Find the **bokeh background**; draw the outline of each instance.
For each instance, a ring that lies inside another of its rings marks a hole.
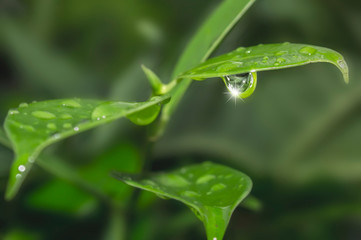
[[[172,118],[165,134],[154,146],[153,171],[165,170],[207,160],[233,167],[248,174],[254,180],[252,195],[262,203],[262,208],[236,208],[224,239],[361,239],[361,9],[361,0],[258,0],[235,27],[213,55],[218,55],[241,46],[249,46],[261,43],[293,42],[325,46],[338,51],[344,55],[350,67],[350,85],[345,85],[338,70],[330,64],[316,64],[284,70],[258,73],[258,87],[252,97],[235,105],[227,102],[224,85],[218,78],[192,84]],[[9,108],[17,107],[19,103],[69,97],[93,98],[132,101],[145,100],[151,92],[140,65],[144,64],[154,70],[165,82],[186,44],[208,14],[219,4],[220,0],[108,0],[104,1],[40,0],[0,0],[0,118],[3,122]],[[135,202],[132,189],[108,177],[111,169],[138,173],[143,163],[145,127],[135,126],[125,119],[63,141],[49,148],[42,157],[56,158],[81,175],[91,188],[67,181],[40,167],[35,167],[17,197],[9,203],[3,198],[13,153],[4,146],[0,145],[0,239],[77,239],[178,240],[205,239],[202,223],[186,207],[175,201],[160,199],[150,194],[141,193]],[[111,198],[103,199],[96,191],[102,192]]]

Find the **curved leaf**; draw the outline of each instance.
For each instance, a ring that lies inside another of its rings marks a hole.
[[[255,1],[256,0],[224,0],[215,10],[203,24],[194,36],[186,48],[179,60],[173,72],[172,77],[173,78],[190,68],[206,60],[244,14]],[[185,79],[178,83],[171,92],[172,100],[164,109],[162,113],[162,120],[163,128],[180,101],[183,95],[192,81],[189,79]],[[162,128],[158,134],[159,136],[162,132]]]
[[[114,176],[118,179],[132,186],[152,192],[163,198],[171,198],[182,202],[192,209],[197,216],[204,223],[209,240],[222,239],[233,211],[238,205],[248,194],[252,187],[251,179],[246,175],[233,169],[220,165],[207,162],[205,163],[186,167],[167,173],[163,173],[155,174],[148,178],[144,179],[138,179],[130,174],[115,173]]]
[[[259,71],[274,70],[299,66],[311,63],[320,62],[327,62],[335,65],[342,72],[345,82],[348,83],[349,79],[347,65],[342,55],[335,51],[327,48],[315,46],[300,44],[282,43],[284,44],[273,44],[259,45],[246,48],[241,47],[229,53],[210,59],[194,68],[178,76],[180,78],[191,78],[195,80],[202,80],[206,78],[226,76]]]
[[[145,102],[135,103],[77,99],[66,99],[54,100],[28,104],[24,103],[20,105],[17,109],[10,110],[5,122],[5,129],[9,138],[13,145],[16,157],[10,172],[10,176],[6,193],[6,199],[10,199],[14,197],[20,186],[38,155],[44,148],[53,143],[65,138],[95,127],[115,120],[122,117],[128,117],[133,121],[142,125],[148,124],[154,120],[158,114],[160,110],[159,104],[169,100],[169,96],[156,96]]]

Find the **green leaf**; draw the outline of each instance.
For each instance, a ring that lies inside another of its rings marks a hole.
[[[31,194],[26,199],[28,205],[33,208],[38,209],[54,212],[58,214],[65,215],[72,215],[83,216],[88,214],[94,210],[98,203],[96,198],[87,192],[84,191],[69,183],[56,179],[57,180],[50,181],[43,185],[39,188],[31,192]],[[62,196],[71,196],[71,198],[65,198]]]
[[[205,22],[192,39],[183,53],[173,73],[173,78],[185,71],[193,67],[206,60],[219,44],[222,40],[248,9],[253,4],[255,0],[225,0],[210,16]],[[178,104],[191,82],[191,79],[185,79],[179,83],[171,92],[172,100],[164,109],[162,115],[162,121],[167,122],[170,116]]]
[[[116,173],[113,175],[118,179],[132,186],[152,192],[163,198],[171,198],[182,202],[192,209],[204,224],[206,229],[207,235],[209,240],[222,239],[233,211],[243,199],[247,196],[251,189],[252,185],[251,179],[247,175],[235,170],[221,165],[205,162],[205,163],[189,166],[167,173],[154,174],[148,178],[140,179],[128,174]]]
[[[296,44],[284,43],[282,44],[273,44],[259,45],[246,48],[241,47],[229,53],[210,59],[194,68],[180,75],[179,78],[191,78],[195,80],[202,80],[208,78],[226,76],[259,71],[274,70],[299,66],[311,63],[322,62],[327,62],[333,64],[339,68],[343,75],[344,80],[347,84],[349,80],[347,65],[342,55],[335,51],[327,48],[301,44]]]
[[[15,195],[37,157],[44,148],[53,143],[81,132],[130,115],[134,122],[134,118],[142,124],[148,123],[155,119],[159,112],[159,108],[153,108],[154,106],[169,100],[169,96],[156,96],[145,102],[134,103],[76,99],[61,99],[28,104],[22,104],[16,109],[10,110],[5,122],[5,129],[9,138],[13,145],[16,157],[10,172],[10,177],[6,194],[6,199],[12,199]],[[155,111],[147,111],[150,107]]]

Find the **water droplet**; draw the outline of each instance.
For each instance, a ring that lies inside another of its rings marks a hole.
[[[218,191],[223,189],[226,188],[226,185],[222,184],[223,183],[220,183],[216,184],[211,187],[211,191]]]
[[[216,71],[221,72],[226,72],[234,70],[240,67],[240,65],[238,64],[236,64],[228,62],[229,63],[225,63],[221,65],[219,65],[216,69]]]
[[[48,129],[52,130],[56,130],[57,129],[57,125],[56,127],[55,123],[48,123],[47,126]]]
[[[36,117],[36,118],[48,120],[51,119],[55,119],[56,117],[55,115],[49,112],[45,111],[34,111],[30,114],[32,114],[32,116]]]
[[[56,140],[61,138],[61,134],[59,133],[54,133],[51,137],[55,139],[56,139]]]
[[[173,174],[167,174],[165,175],[160,175],[158,180],[164,185],[174,187],[181,187],[188,186],[190,183],[186,179],[179,175]]]
[[[26,169],[27,168],[23,165],[19,165],[18,169],[20,172],[24,172]]]
[[[280,64],[277,62],[275,62],[274,65],[277,66]]]
[[[34,127],[30,125],[21,125],[19,126],[21,130],[22,129],[29,131],[35,131]]]
[[[19,104],[19,108],[24,108],[28,107],[28,104],[24,102]]]
[[[22,175],[20,174],[16,174],[16,178],[18,179],[22,177]]]
[[[347,65],[345,61],[343,60],[338,60],[337,62],[340,67],[344,69],[347,68]]]
[[[279,51],[274,55],[276,56],[280,56],[284,55],[288,53],[288,51]]]
[[[181,194],[182,196],[192,198],[196,197],[200,197],[202,195],[198,193],[193,191],[183,191]]]
[[[73,131],[74,130],[75,131],[79,131],[79,127],[74,127]]]
[[[35,162],[35,158],[31,157],[29,157],[28,160],[28,162],[33,163]]]
[[[305,55],[309,55],[309,56],[314,54],[314,52],[315,54],[317,50],[315,48],[308,46],[304,47],[299,50],[300,53]]]
[[[268,56],[264,56],[263,59],[264,60],[268,60],[270,58]]]
[[[252,50],[248,50],[244,52],[247,54],[250,54]]]
[[[63,128],[72,128],[72,124],[70,123],[64,123],[63,126]]]
[[[245,98],[249,96],[253,93],[254,90],[256,85],[256,72],[251,72],[253,73],[249,73],[236,75],[225,76],[224,79],[225,84],[228,90],[231,94],[232,96],[240,98]]]
[[[283,58],[278,58],[276,61],[276,62],[281,63],[285,62],[287,60]]]
[[[19,114],[19,111],[16,109],[11,109],[9,112],[10,116],[11,115]]]
[[[101,104],[97,107],[94,110],[91,115],[92,120],[100,120],[104,118],[108,117],[108,118],[114,115],[120,115],[126,112],[130,107],[134,106],[134,103],[114,102],[107,102],[102,104]]]
[[[196,184],[203,184],[207,183],[211,180],[215,178],[215,176],[210,174],[205,174],[207,175],[204,175],[200,177],[196,180]]]
[[[72,99],[69,99],[62,101],[62,106],[72,108],[77,108],[81,107],[81,104],[80,104],[76,101]]]
[[[240,47],[235,50],[238,52],[246,50],[245,49],[245,47]]]
[[[71,114],[65,113],[60,115],[60,119],[65,120],[72,119],[73,118]]]

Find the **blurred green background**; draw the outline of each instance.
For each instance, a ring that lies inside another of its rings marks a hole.
[[[361,1],[354,0],[258,0],[213,55],[218,55],[241,46],[249,46],[264,43],[290,42],[312,44],[331,48],[343,54],[350,67],[350,85],[345,85],[338,70],[329,64],[316,64],[284,70],[258,73],[258,87],[252,97],[236,105],[227,103],[224,84],[218,79],[192,83],[172,119],[164,136],[155,144],[152,170],[157,171],[208,160],[228,165],[248,174],[254,181],[253,195],[262,202],[262,210],[254,211],[240,207],[235,211],[224,239],[361,239]],[[76,97],[134,101],[147,99],[151,90],[139,65],[144,64],[151,68],[166,82],[184,47],[203,20],[221,2],[214,0],[108,0],[104,1],[38,0],[21,1],[0,0],[0,119],[4,120],[9,108],[16,107],[19,103],[69,97]],[[61,142],[50,148],[41,156],[46,162],[55,157],[83,178],[80,183],[72,183],[46,169],[35,167],[15,200],[6,203],[3,197],[13,153],[4,146],[0,145],[0,239],[116,239],[139,240],[163,240],[205,239],[201,222],[184,206],[178,202],[159,199],[150,194],[141,193],[135,202],[132,189],[108,176],[111,169],[138,173],[143,164],[145,128],[135,126],[125,119]]]

